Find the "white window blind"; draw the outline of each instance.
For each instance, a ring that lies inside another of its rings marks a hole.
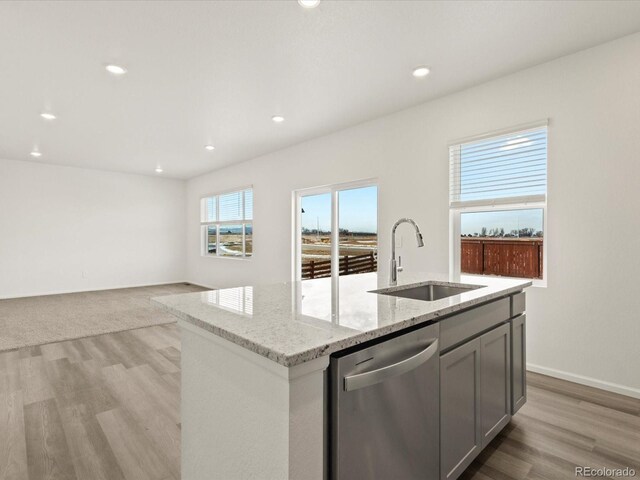
[[[251,188],[222,194],[204,198],[202,202],[202,223],[242,222],[246,220],[252,220],[253,216],[253,193]]]
[[[209,197],[204,200],[203,211],[203,222],[215,222],[217,219],[217,201],[216,197]]]
[[[244,190],[244,218],[248,220],[253,219],[253,193],[252,189]]]
[[[514,203],[538,202],[546,200],[547,180],[547,127],[543,126],[453,145],[449,147],[450,161],[450,207],[457,207]]]

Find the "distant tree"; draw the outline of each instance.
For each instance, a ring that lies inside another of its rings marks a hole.
[[[487,229],[486,227],[482,227],[481,230],[480,236],[485,237],[487,236]]]
[[[503,237],[505,236],[505,232],[504,228],[501,228],[500,231],[500,236]]]

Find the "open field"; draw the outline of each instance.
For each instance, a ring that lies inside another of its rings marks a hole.
[[[377,235],[339,235],[340,275],[377,271]],[[331,237],[327,234],[311,234],[302,236],[302,278],[316,278],[331,276]]]
[[[340,248],[340,255],[360,255],[372,252],[377,253],[377,235],[341,235],[339,240]],[[331,245],[331,239],[330,235],[302,235],[302,247],[303,263],[305,257],[312,258],[330,257]]]

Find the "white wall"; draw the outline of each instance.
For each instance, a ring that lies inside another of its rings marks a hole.
[[[185,280],[185,238],[184,234],[185,182],[181,181],[27,162],[0,160],[0,298],[153,284]]]
[[[379,178],[380,254],[384,270],[389,253],[389,230],[394,220],[405,215],[416,219],[424,231],[426,248],[417,250],[408,234],[402,253],[406,270],[448,271],[448,143],[456,139],[549,117],[548,229],[545,240],[548,251],[548,287],[529,289],[528,359],[533,369],[640,396],[640,295],[637,290],[640,279],[640,201],[640,133],[640,33],[505,77],[422,105],[188,181],[188,275],[191,281],[214,287],[290,280],[291,271],[291,192],[295,189],[371,177]],[[255,257],[249,261],[200,257],[198,200],[201,195],[253,183],[255,191]]]

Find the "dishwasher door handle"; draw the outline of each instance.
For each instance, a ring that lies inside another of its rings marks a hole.
[[[438,351],[438,341],[436,338],[427,348],[412,356],[399,362],[371,371],[344,377],[344,387],[345,391],[352,391],[382,382],[390,378],[400,375],[416,368],[430,359]]]

